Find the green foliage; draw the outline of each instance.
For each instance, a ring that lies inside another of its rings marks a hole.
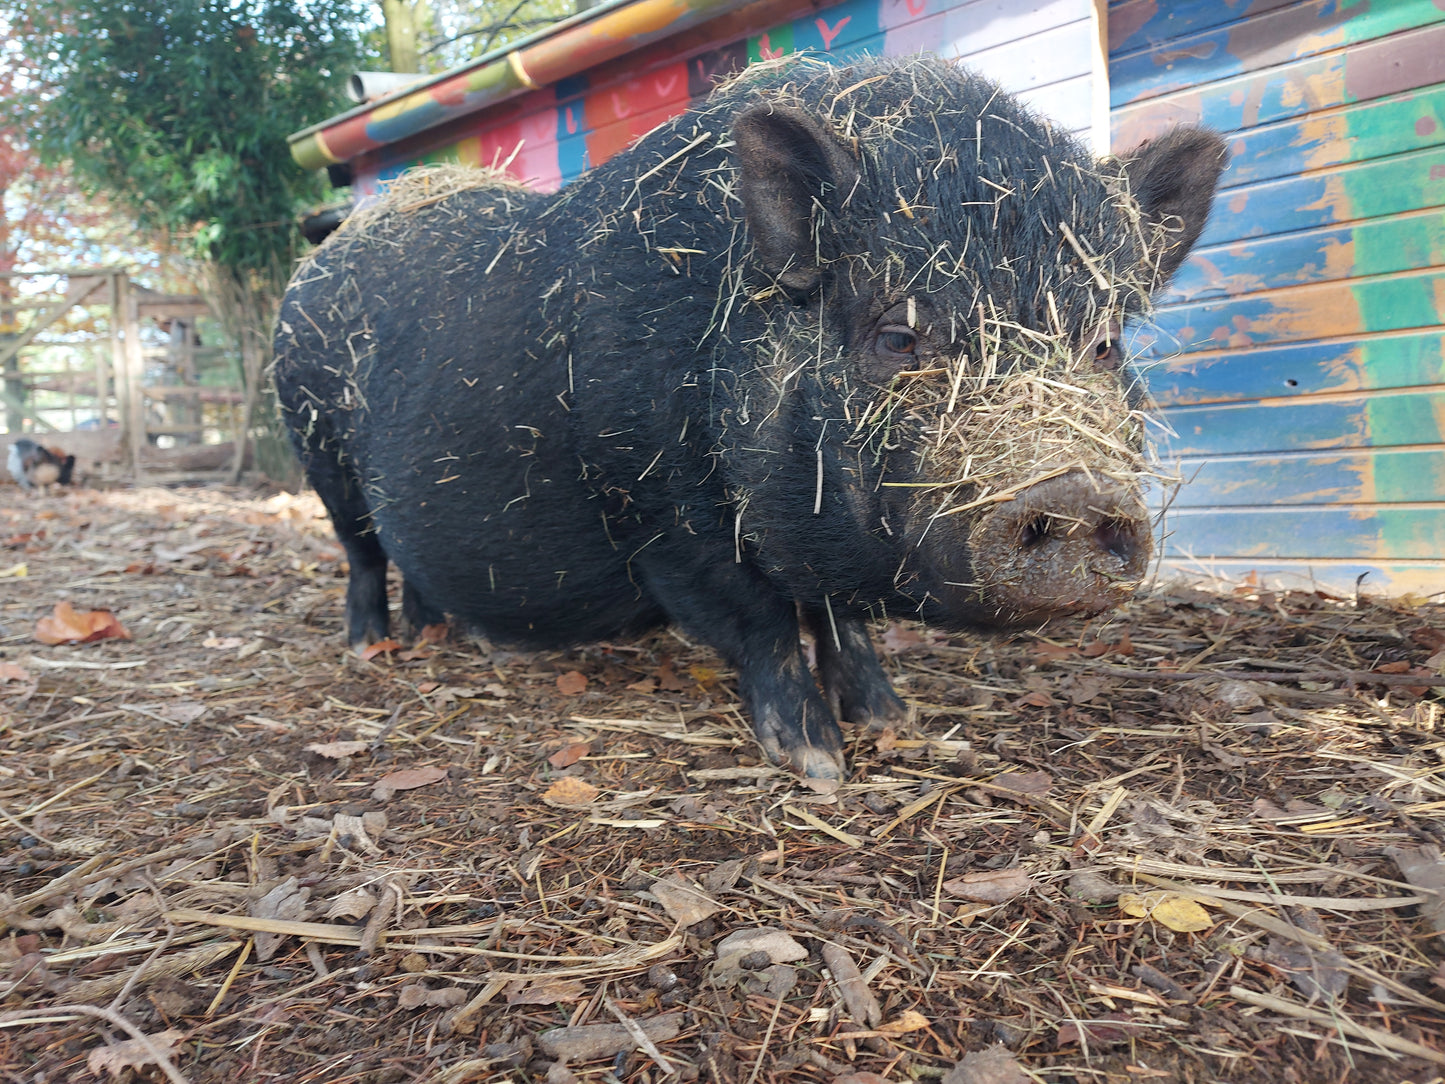
[[[360,38],[374,17],[361,0],[162,0],[158,4],[127,0],[0,0],[0,16],[8,20],[40,77],[32,96],[30,142],[48,162],[69,161],[76,177],[134,211],[143,227],[164,229],[180,239],[191,254],[239,278],[283,276],[298,240],[294,218],[299,208],[327,197],[323,179],[300,170],[290,158],[286,135],[346,108],[341,91],[346,74],[365,64]]]
[[[430,70],[439,70],[461,64],[543,29],[588,5],[579,5],[576,0],[431,0],[431,33],[423,48]]]

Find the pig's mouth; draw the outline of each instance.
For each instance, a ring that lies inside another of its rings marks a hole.
[[[1095,614],[1118,606],[1132,594],[1146,574],[1152,546],[1149,516],[1136,487],[1075,470],[1034,484],[982,514],[968,530],[961,553],[957,532],[941,532],[936,542],[925,541],[919,552],[930,599],[924,608],[926,618],[941,624],[1019,626],[1070,614]]]

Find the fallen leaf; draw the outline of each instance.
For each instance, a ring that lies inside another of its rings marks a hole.
[[[4,569],[0,571],[0,578],[24,578],[28,576],[28,566],[26,562],[21,562]]]
[[[355,921],[365,917],[375,908],[376,898],[366,887],[359,886],[340,894],[328,905],[325,915],[326,920],[343,919]]]
[[[445,642],[450,634],[450,627],[444,623],[438,623],[425,626],[421,630],[419,636],[421,641],[432,644]]]
[[[218,637],[212,634],[201,643],[203,647],[216,650],[228,650],[240,647],[245,642],[243,637]]]
[[[1207,912],[1196,898],[1172,892],[1160,891],[1142,895],[1127,893],[1120,894],[1118,901],[1121,910],[1134,917],[1149,918],[1176,932],[1198,932],[1211,928],[1214,923]]]
[[[344,759],[361,753],[367,750],[371,743],[367,741],[351,740],[327,742],[316,742],[306,745],[304,749],[330,759]]]
[[[1016,795],[1039,797],[1046,796],[1052,786],[1052,778],[1047,772],[1038,771],[1034,772],[1005,772],[988,781],[992,788]]]
[[[163,1032],[148,1036],[146,1040],[130,1039],[92,1050],[87,1058],[87,1064],[92,1074],[99,1075],[106,1071],[117,1080],[129,1069],[138,1069],[159,1063],[156,1058],[156,1053],[169,1057],[176,1052],[185,1036],[185,1031],[178,1029],[169,1029]]]
[[[559,692],[563,695],[571,696],[578,695],[586,689],[588,681],[584,674],[574,670],[559,675],[556,680],[556,686]]]
[[[593,1024],[558,1028],[542,1032],[537,1038],[537,1044],[547,1056],[558,1060],[591,1061],[613,1057],[621,1052],[636,1050],[639,1044],[633,1030],[620,1023],[612,1024]],[[683,1013],[671,1014],[632,1021],[653,1044],[669,1042],[680,1032],[683,1020]]]
[[[462,1005],[468,1000],[466,992],[462,987],[455,986],[431,989],[418,982],[403,986],[399,993],[397,1002],[398,1008],[407,1009],[423,1007],[435,1007],[448,1008]]]
[[[11,681],[28,681],[31,677],[30,673],[18,664],[7,662],[0,662],[0,683]]]
[[[50,645],[77,642],[90,642],[106,638],[131,639],[131,635],[109,610],[98,610],[82,612],[75,611],[68,601],[62,601],[56,604],[53,613],[37,621],[34,635],[37,640]]]
[[[588,754],[591,747],[589,742],[576,742],[568,745],[559,750],[548,758],[548,763],[555,769],[559,770],[570,766]]]
[[[585,983],[576,979],[552,979],[540,981],[523,981],[509,985],[507,989],[506,1000],[509,1005],[530,1004],[538,1004],[575,1003],[585,996],[587,988]]]
[[[376,786],[388,788],[392,791],[409,790],[436,783],[447,777],[447,769],[436,766],[396,770],[377,780]]]
[[[252,917],[264,919],[299,920],[304,917],[311,889],[300,886],[297,877],[291,876],[251,903],[250,912]],[[284,935],[267,932],[255,932],[254,940],[257,959],[264,962],[272,957],[280,945]]]
[[[675,671],[670,659],[664,659],[657,669],[654,675],[660,690],[664,691],[677,692],[687,691],[692,688],[692,683],[678,675]]]
[[[998,903],[1022,894],[1033,887],[1033,881],[1023,869],[1013,868],[994,871],[971,873],[943,884],[941,889],[950,895],[977,902]]]
[[[1126,1013],[1111,1013],[1100,1019],[1066,1024],[1058,1030],[1056,1044],[1062,1046],[1080,1042],[1082,1037],[1093,1047],[1118,1045],[1128,1041],[1133,1035],[1137,1035],[1150,1025],[1130,1018]]]
[[[402,646],[394,639],[386,639],[374,643],[366,647],[360,654],[361,660],[368,661],[380,654],[398,651]]]
[[[574,776],[564,776],[551,785],[541,798],[549,804],[566,808],[584,807],[594,801],[600,792],[598,788],[585,780]]]
[[[1396,865],[1404,879],[1414,887],[1425,890],[1425,898],[1418,909],[1441,941],[1445,943],[1445,860],[1439,847],[1433,844],[1424,844],[1415,847],[1387,848],[1386,853]]]
[[[969,1053],[942,1077],[940,1084],[1029,1084],[1034,1078],[1024,1071],[1007,1048],[1001,1045],[995,1045],[984,1050]]]
[[[680,925],[686,927],[705,920],[724,908],[702,890],[678,877],[668,877],[656,881],[649,889],[650,894],[660,902],[671,918]]]
[[[928,1019],[916,1011],[912,1010],[905,1010],[894,1020],[885,1022],[879,1025],[876,1030],[885,1036],[897,1036],[925,1029],[930,1026]]]
[[[721,940],[715,947],[717,958],[713,965],[714,973],[737,967],[739,960],[754,953],[765,953],[770,963],[785,963],[806,958],[809,951],[781,929],[769,927],[761,927],[735,931]]]
[[[1020,697],[1014,701],[1014,706],[1030,706],[1042,708],[1052,706],[1055,700],[1042,690],[1036,690]]]

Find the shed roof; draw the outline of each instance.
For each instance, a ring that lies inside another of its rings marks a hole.
[[[419,76],[416,82],[289,136],[292,157],[304,168],[315,169],[348,161],[363,153],[400,140],[532,90],[536,90],[668,36],[727,13],[754,4],[757,0],[606,0],[602,4],[453,69],[435,76]]]

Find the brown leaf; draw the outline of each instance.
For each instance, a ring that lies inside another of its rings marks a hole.
[[[953,896],[977,902],[998,903],[1022,894],[1034,886],[1032,880],[1023,869],[1015,868],[966,874],[962,877],[943,883],[942,890]]]
[[[380,654],[398,651],[402,646],[394,639],[386,639],[374,643],[366,647],[361,653],[361,658],[365,661],[369,661]]]
[[[992,787],[1005,792],[1024,796],[1045,797],[1052,786],[1052,778],[1048,773],[1040,771],[1034,772],[1007,772],[993,778],[989,782]]]
[[[97,1075],[106,1072],[116,1079],[120,1079],[127,1069],[139,1069],[149,1065],[159,1064],[156,1053],[168,1058],[176,1052],[186,1035],[185,1031],[178,1029],[169,1029],[163,1032],[148,1036],[145,1042],[139,1039],[130,1039],[92,1050],[87,1058],[87,1064],[92,1074]]]
[[[131,634],[109,610],[100,610],[76,612],[68,601],[61,601],[55,605],[53,613],[37,621],[34,635],[37,640],[50,645],[78,642],[90,642],[108,638],[131,639]]]
[[[995,1045],[984,1050],[969,1053],[942,1077],[940,1084],[1029,1084],[1033,1078],[1022,1069],[1007,1048],[1001,1045]]]
[[[367,750],[371,743],[367,741],[347,740],[346,741],[316,742],[306,745],[304,749],[330,759],[342,759],[359,754]]]
[[[420,632],[419,637],[422,642],[433,644],[438,644],[446,641],[450,634],[450,627],[444,623],[438,623],[424,626]]]
[[[586,992],[586,986],[580,979],[552,979],[539,981],[521,981],[507,986],[506,1000],[509,1005],[530,1004],[539,1004],[574,1003],[582,999]]]
[[[559,750],[548,758],[548,763],[555,769],[559,770],[570,766],[588,754],[591,747],[589,742],[576,742],[568,745]]]
[[[1127,1042],[1132,1035],[1140,1034],[1149,1025],[1133,1019],[1124,1013],[1111,1013],[1098,1020],[1066,1024],[1058,1030],[1056,1044],[1062,1046],[1080,1042],[1081,1034],[1092,1047],[1114,1046]]]
[[[373,785],[373,796],[378,800],[387,801],[396,791],[413,789],[438,782],[447,777],[447,771],[443,767],[428,767],[397,770],[384,776]]]
[[[542,796],[543,800],[549,804],[567,808],[574,808],[584,806],[594,801],[600,792],[598,788],[587,781],[574,776],[564,776],[556,781]]]
[[[1054,700],[1044,690],[1036,690],[1020,697],[1013,702],[1016,707],[1029,706],[1044,708],[1054,704]]]
[[[588,682],[587,678],[577,670],[572,670],[558,676],[556,680],[556,687],[561,695],[572,696],[578,695],[586,689]]]
[[[12,681],[23,682],[30,680],[31,674],[18,664],[7,662],[0,662],[0,683]]]
[[[1399,848],[1391,847],[1386,849],[1386,853],[1396,865],[1404,879],[1413,886],[1425,891],[1427,897],[1419,906],[1420,913],[1429,923],[1441,941],[1445,943],[1445,860],[1439,847],[1433,844],[1423,844],[1418,846]]]
[[[691,683],[676,673],[670,659],[664,659],[655,672],[654,676],[657,681],[659,689],[663,691],[677,692],[686,691],[693,687]]]
[[[702,890],[679,877],[673,876],[656,881],[649,889],[651,895],[659,901],[672,919],[684,927],[693,925],[721,911],[723,907]]]
[[[918,1012],[913,1010],[905,1010],[896,1019],[879,1024],[876,1030],[886,1036],[894,1037],[925,1029],[930,1026],[928,1019]]]
[[[422,1007],[434,1007],[449,1008],[462,1005],[468,1000],[466,992],[462,987],[454,986],[435,989],[429,988],[419,982],[406,985],[400,990],[397,1003],[399,1008],[406,1009]]]

